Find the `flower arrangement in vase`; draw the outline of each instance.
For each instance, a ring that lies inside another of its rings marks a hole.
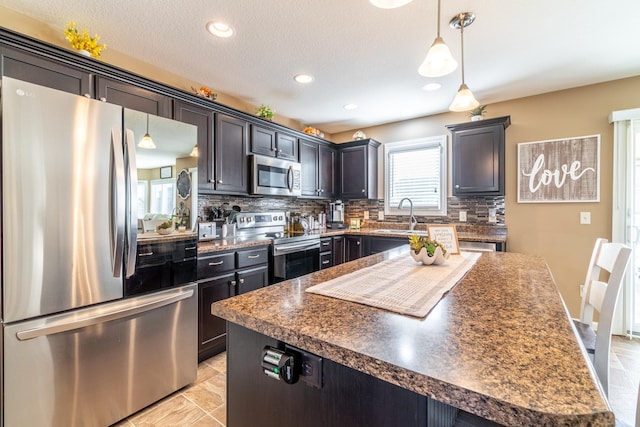
[[[217,98],[218,94],[213,92],[212,90],[205,86],[201,86],[198,90],[192,86],[191,88],[193,92],[197,95],[210,100],[215,101]]]
[[[429,265],[433,264],[437,265],[442,264],[448,259],[450,255],[442,243],[432,240],[429,237],[425,236],[412,235],[408,237],[410,248],[410,254],[415,261],[421,262],[425,265]]]
[[[274,115],[275,111],[270,108],[269,106],[262,104],[256,110],[255,114],[259,117],[264,118],[262,119],[272,120]]]
[[[89,56],[96,58],[100,57],[102,50],[106,49],[106,44],[99,44],[100,37],[97,34],[91,38],[85,28],[80,32],[76,27],[75,22],[71,21],[65,28],[64,32],[66,40],[70,43],[71,47],[81,52],[83,51],[88,52]]]

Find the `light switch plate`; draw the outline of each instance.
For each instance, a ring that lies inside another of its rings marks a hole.
[[[459,214],[459,221],[462,222],[466,222],[467,220],[467,211],[460,211]]]
[[[591,217],[590,212],[580,212],[580,224],[584,224],[586,225],[591,224]]]
[[[363,213],[363,219],[368,220],[369,218],[369,211],[366,211],[366,209]]]
[[[496,213],[497,215],[497,213],[495,208],[490,208],[488,211],[488,222],[491,223],[496,223],[497,221]]]
[[[378,221],[383,221],[384,219],[384,211],[380,210],[379,212],[378,210]]]

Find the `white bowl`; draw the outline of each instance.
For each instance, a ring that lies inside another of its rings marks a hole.
[[[158,234],[162,235],[166,235],[170,234],[175,230],[172,228],[161,228],[157,229]]]
[[[449,257],[450,256],[449,252],[443,254],[442,248],[438,246],[435,250],[433,256],[429,256],[426,250],[424,247],[416,254],[414,250],[411,249],[410,252],[411,257],[417,262],[421,262],[425,265],[437,265],[444,264]]]

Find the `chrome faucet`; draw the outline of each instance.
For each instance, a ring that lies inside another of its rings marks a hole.
[[[398,206],[398,209],[402,209],[403,203],[406,199],[410,204],[409,225],[409,231],[413,231],[416,225],[417,225],[417,221],[413,214],[413,203],[411,199],[404,197],[406,198],[401,199]]]

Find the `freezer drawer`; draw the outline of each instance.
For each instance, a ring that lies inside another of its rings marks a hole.
[[[195,380],[197,371],[197,285],[189,285],[161,292],[105,304],[60,315],[4,326],[4,387],[3,391],[4,405],[3,426],[107,426],[137,411]]]

